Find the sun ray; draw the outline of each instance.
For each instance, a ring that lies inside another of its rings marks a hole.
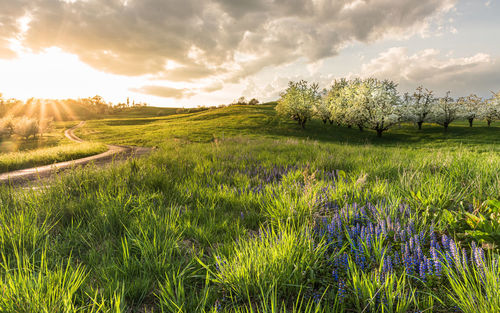
[[[14,106],[6,111],[5,116],[14,116],[18,115],[17,113],[23,108],[24,104],[25,103],[19,100]]]
[[[24,115],[28,117],[33,117],[34,113],[36,109],[36,104],[41,100],[37,99],[31,98],[26,101],[26,106]]]
[[[59,101],[60,110],[61,108],[71,120],[76,120],[77,118],[72,109],[70,105],[68,105],[67,101],[72,101],[70,100],[61,100],[63,101]]]
[[[48,104],[50,105],[51,113],[55,116],[53,116],[56,121],[62,121],[63,119],[63,118],[59,109],[56,103],[56,100],[52,101],[49,101]],[[57,103],[62,103],[59,101],[57,101]]]

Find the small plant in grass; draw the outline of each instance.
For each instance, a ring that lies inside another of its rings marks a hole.
[[[447,293],[450,300],[464,313],[479,313],[500,312],[500,282],[499,278],[500,274],[500,265],[498,255],[491,255],[485,256],[484,251],[473,244],[471,248],[471,253],[468,257],[466,252],[461,256],[447,259],[443,266],[450,285],[451,290]]]
[[[366,273],[359,270],[355,262],[349,261],[349,278],[348,282],[353,294],[354,304],[358,312],[377,312],[400,313],[405,313],[414,305],[415,299],[415,291],[408,283],[405,273],[399,275],[393,272],[382,274],[376,272]]]
[[[319,271],[324,258],[325,246],[320,243],[316,245],[311,235],[307,230],[297,231],[288,226],[283,226],[278,230],[261,228],[258,236],[249,240],[241,239],[236,243],[233,253],[228,257],[220,255],[215,258],[215,282],[221,286],[225,291],[241,301],[248,297],[255,299],[259,296],[262,290],[270,290],[276,287],[282,298],[296,297],[299,293],[301,286],[307,286],[315,283],[315,273]]]
[[[67,264],[60,263],[55,266],[49,266],[47,256],[47,245],[44,245],[39,253],[29,256],[23,251],[15,250],[14,259],[9,259],[3,254],[2,267],[3,272],[0,282],[0,288],[2,292],[0,295],[0,310],[3,312],[76,312],[78,309],[75,303],[77,293],[84,282],[87,275],[83,267],[71,265],[70,259],[67,260]]]

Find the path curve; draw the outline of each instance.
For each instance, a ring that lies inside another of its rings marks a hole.
[[[48,177],[61,171],[73,168],[77,166],[83,166],[90,163],[97,165],[103,165],[108,164],[117,159],[126,159],[130,157],[137,157],[147,154],[152,150],[151,148],[130,146],[107,145],[108,149],[107,151],[99,154],[79,159],[73,160],[42,166],[13,171],[0,174],[0,185],[6,184],[15,185],[23,184],[32,181]],[[77,125],[65,130],[64,135],[70,140],[74,142],[83,142],[85,141],[74,134],[74,130],[84,125],[84,120]]]

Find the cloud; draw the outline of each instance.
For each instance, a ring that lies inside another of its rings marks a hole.
[[[449,90],[458,95],[462,95],[474,92],[478,92],[484,96],[488,96],[490,90],[496,90],[500,88],[500,61],[485,53],[480,53],[467,57],[454,58],[449,55],[444,57],[439,50],[431,49],[423,50],[410,55],[405,47],[393,47],[382,53],[377,57],[362,65],[359,76],[366,77],[377,77],[382,79],[387,78],[399,82],[401,89],[410,90],[421,84],[442,93]]]
[[[139,88],[131,88],[130,91],[159,97],[168,98],[173,98],[177,99],[188,98],[194,95],[194,93],[187,89],[180,89],[163,86],[153,85],[149,85],[147,86],[143,86]]]
[[[9,56],[6,42],[16,37],[24,48],[40,51],[49,47],[58,47],[67,52],[75,54],[84,62],[99,70],[116,74],[132,76],[149,75],[175,81],[189,81],[218,78],[228,82],[237,82],[258,72],[263,68],[291,63],[304,56],[311,63],[336,55],[342,48],[353,42],[371,42],[387,37],[406,37],[418,33],[429,25],[433,19],[452,8],[457,0],[344,0],[340,1],[318,0],[259,0],[245,1],[223,0],[127,0],[79,0],[73,1],[51,0],[10,0],[0,2],[0,57]],[[29,29],[22,35],[17,20],[25,16],[30,16]],[[175,62],[180,68],[168,69],[168,62]],[[237,56],[244,54],[252,57],[247,60],[239,60]]]

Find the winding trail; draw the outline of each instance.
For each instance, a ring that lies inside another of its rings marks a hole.
[[[108,151],[95,155],[79,159],[42,166],[13,171],[0,174],[0,185],[4,184],[19,185],[49,177],[62,171],[91,163],[100,166],[108,164],[116,160],[124,160],[133,157],[137,157],[148,154],[152,150],[151,148],[130,146],[107,145]],[[64,135],[70,140],[74,142],[83,142],[85,141],[74,134],[74,130],[84,125],[84,120],[77,125],[66,130],[65,129]]]

